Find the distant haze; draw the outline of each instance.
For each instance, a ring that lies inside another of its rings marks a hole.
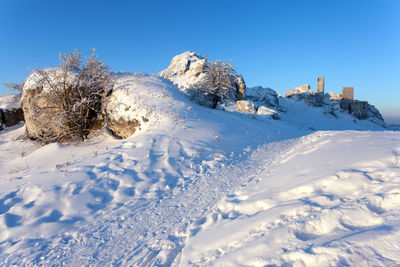
[[[400,116],[389,116],[391,115],[387,116],[383,115],[384,118],[386,123],[391,124],[393,124],[400,125]]]

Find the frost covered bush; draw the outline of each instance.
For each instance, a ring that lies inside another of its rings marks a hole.
[[[60,55],[60,65],[56,68],[49,68],[34,71],[27,79],[24,84],[22,96],[22,105],[26,122],[28,135],[45,143],[58,142],[68,142],[86,139],[92,128],[99,127],[102,123],[102,102],[105,95],[111,87],[112,81],[111,76],[106,65],[95,56],[94,49],[91,57],[83,57],[82,54],[76,51],[72,53]]]
[[[245,85],[242,76],[235,71],[235,67],[226,62],[218,60],[214,62],[209,62],[207,59],[204,68],[205,75],[203,80],[196,84],[193,89],[190,89],[188,93],[192,99],[202,105],[214,108],[220,103],[232,101],[238,98],[238,92],[241,86],[244,90]]]

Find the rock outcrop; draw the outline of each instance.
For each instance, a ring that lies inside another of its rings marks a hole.
[[[168,68],[158,73],[159,76],[166,78],[172,81],[181,91],[186,92],[188,88],[193,88],[197,84],[201,83],[206,77],[205,69],[207,64],[206,59],[199,54],[195,52],[188,51],[173,57]]]
[[[203,105],[208,106],[215,107],[215,103],[208,104],[210,96],[202,92],[196,93],[196,90],[199,90],[198,85],[203,83],[208,78],[206,69],[210,62],[199,54],[195,52],[191,52],[187,51],[174,57],[171,62],[168,68],[158,73],[158,75],[171,81],[186,95]],[[243,77],[239,76],[232,78],[231,83],[235,88],[236,91],[233,100],[244,100],[246,96],[246,85]]]

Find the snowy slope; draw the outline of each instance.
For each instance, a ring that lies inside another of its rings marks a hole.
[[[362,214],[364,202],[352,198],[347,202],[338,201],[344,192],[323,191],[321,184],[326,182],[343,189],[340,179],[332,179],[343,172],[357,177],[350,187],[362,197],[364,193],[363,166],[372,162],[384,170],[370,170],[375,175],[382,174],[381,179],[389,191],[385,191],[379,186],[368,186],[368,194],[380,196],[385,203],[385,193],[398,188],[399,168],[397,158],[400,152],[398,133],[386,132],[316,132],[310,128],[334,129],[383,130],[377,126],[366,124],[356,124],[350,119],[337,126],[338,120],[314,116],[302,118],[303,123],[296,123],[289,111],[280,122],[256,115],[207,109],[190,102],[169,82],[158,77],[136,75],[132,84],[141,85],[134,98],[145,99],[144,104],[153,103],[146,92],[162,97],[162,116],[127,139],[117,139],[105,131],[85,142],[69,145],[52,144],[45,146],[23,138],[24,127],[11,127],[0,133],[0,261],[5,265],[125,265],[153,266],[186,265],[193,263],[216,264],[222,263],[247,264],[247,250],[257,242],[265,242],[253,235],[252,222],[268,225],[272,220],[293,214],[293,220],[275,229],[287,233],[288,246],[277,241],[272,247],[283,249],[280,254],[264,252],[260,262],[282,263],[294,261],[290,253],[311,254],[305,244],[318,240],[312,247],[319,248],[321,237],[331,238],[339,233],[354,232],[358,229],[369,230],[372,226],[388,224],[389,211],[396,216],[397,208],[389,209],[386,203],[381,214],[374,213],[378,224],[345,227],[339,222],[333,223],[330,231],[307,234],[306,220],[314,216],[302,211],[314,207],[302,198],[308,197],[329,211],[336,202],[344,208],[351,204],[356,212]],[[219,246],[201,244],[213,238],[213,231],[221,232],[227,227],[229,235],[218,237]],[[328,164],[313,164],[316,159],[322,160],[327,155],[316,153],[325,150],[334,150]],[[352,158],[352,153],[343,151],[344,148],[359,150],[359,157]],[[313,198],[323,197],[325,192],[332,195],[333,200],[323,199],[319,202]],[[129,86],[131,78],[124,76],[120,82]],[[289,163],[298,167],[287,174]],[[295,192],[304,185],[306,195]],[[389,232],[396,237],[395,222]],[[385,263],[384,259],[375,256],[377,263]],[[345,260],[352,263],[353,255],[349,254]],[[349,159],[348,165],[340,163],[342,159]],[[300,238],[296,238],[294,229],[298,229]],[[399,260],[391,255],[388,262]],[[273,236],[264,229],[263,236]],[[264,222],[263,215],[272,218]],[[329,264],[336,261],[328,257]],[[280,205],[287,207],[280,212]],[[229,247],[235,243],[235,250]],[[397,198],[389,195],[387,199]]]
[[[319,132],[299,139],[299,143],[283,156],[274,168],[267,168],[241,185],[231,194],[221,199],[209,212],[206,216],[198,220],[198,231],[188,240],[184,249],[181,264],[184,266],[191,265],[234,266],[241,265],[258,266],[283,265],[289,263],[298,266],[386,266],[400,264],[400,137],[398,133],[381,132],[347,132]],[[265,149],[262,153],[269,153]]]

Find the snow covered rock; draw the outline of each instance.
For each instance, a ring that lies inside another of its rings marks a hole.
[[[289,90],[288,88],[286,96],[289,97],[293,97],[297,100],[300,100],[305,102],[308,104],[313,105],[317,104],[317,99],[316,101],[315,93],[310,87],[308,84],[294,88],[293,90]]]
[[[188,51],[173,57],[168,68],[162,71],[157,75],[168,79],[172,81],[181,91],[186,92],[187,88],[191,88],[205,79],[205,75],[204,69],[207,64],[206,59],[199,54],[195,52]]]
[[[340,101],[342,99],[342,95],[337,93],[331,92],[327,93],[324,95],[329,95],[329,100],[332,101]]]
[[[178,101],[173,96],[173,91],[180,92],[171,83],[158,76],[152,76],[145,74],[126,74],[116,78],[112,92],[109,98],[106,99],[105,112],[108,128],[116,135],[122,138],[126,138],[132,135],[138,130],[142,130],[160,122],[161,120],[171,118],[176,120],[178,116],[176,110],[184,105]]]
[[[279,105],[279,103],[276,91],[270,88],[264,88],[261,86],[257,86],[255,87],[251,87],[246,89],[246,98],[251,100],[255,102],[259,102],[265,104],[269,106],[275,107]]]
[[[26,129],[29,136],[33,138],[41,138],[45,135],[57,136],[62,134],[62,132],[67,130],[68,126],[61,124],[60,117],[62,110],[61,104],[53,101],[52,96],[62,82],[62,70],[55,68],[48,68],[43,70],[43,72],[35,71],[29,75],[24,84],[22,94],[21,104],[23,111],[26,124]],[[72,72],[68,74],[67,82],[72,84],[76,78],[76,74]]]
[[[215,107],[215,103],[211,103],[210,99],[212,96],[200,91],[199,85],[204,83],[209,76],[206,70],[210,63],[206,58],[195,52],[188,51],[174,57],[171,62],[168,68],[158,73],[159,76],[166,78],[173,82],[185,95],[202,105]],[[244,79],[238,74],[236,78],[232,76],[231,83],[235,88],[235,93],[234,100],[241,100],[245,99],[246,91],[246,85]]]
[[[255,107],[253,103],[247,100],[240,100],[236,102],[236,106],[239,111],[241,111],[249,113],[254,113],[256,112]]]
[[[19,102],[20,100],[20,95],[18,94],[5,94],[7,95],[0,96],[0,130],[4,129],[6,127],[12,126],[17,124],[22,121],[24,121],[23,113]]]
[[[277,120],[280,119],[280,116],[278,112],[272,109],[268,108],[264,106],[259,106],[257,110],[257,114],[259,115],[263,115],[263,116]]]
[[[67,142],[72,140],[72,127],[77,128],[77,125],[71,125],[66,119],[68,115],[64,106],[67,98],[71,100],[71,96],[64,96],[64,92],[65,88],[72,88],[78,81],[78,74],[72,71],[66,72],[58,68],[48,68],[31,73],[25,81],[23,86],[21,104],[26,124],[27,136],[47,142]],[[96,118],[96,114],[93,122],[88,127],[87,131],[97,130],[102,127],[102,118]]]

